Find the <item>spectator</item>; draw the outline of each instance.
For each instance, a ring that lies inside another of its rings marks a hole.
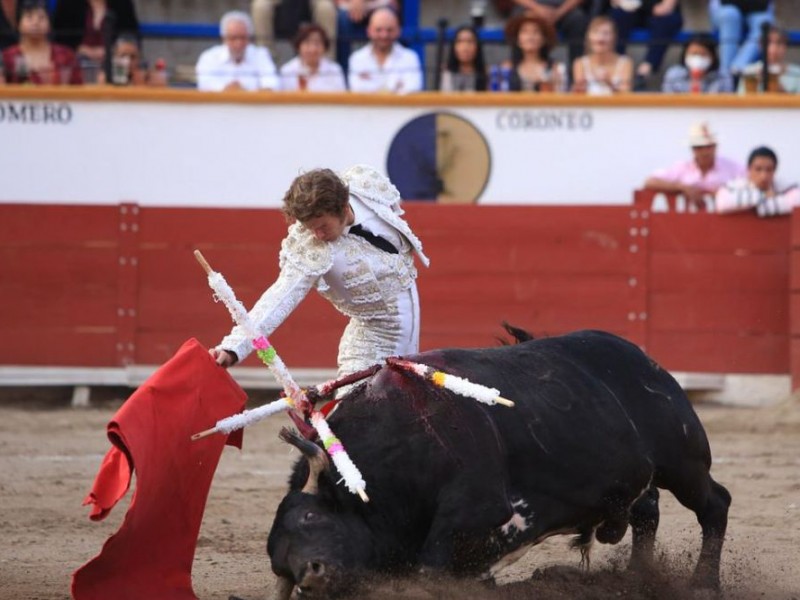
[[[325,52],[330,48],[330,41],[324,29],[316,24],[305,24],[300,27],[294,40],[294,47],[298,55],[280,68],[281,82],[281,88],[285,90],[306,90],[314,92],[326,92],[347,91],[343,72],[339,64],[326,57]]]
[[[680,0],[611,0],[611,8],[610,15],[616,24],[618,35],[617,52],[621,54],[625,53],[627,43],[633,28],[644,28],[648,31],[650,38],[644,59],[636,69],[636,75],[642,78],[646,78],[660,69],[669,43],[681,30],[683,21],[680,4]]]
[[[565,68],[563,64],[553,61],[549,54],[557,42],[555,30],[548,21],[530,14],[522,14],[510,19],[505,30],[506,38],[511,46],[511,61],[509,87],[510,91],[564,91],[566,82]]]
[[[251,91],[264,89],[275,90],[280,87],[275,67],[268,50],[250,43],[253,33],[253,25],[249,15],[240,11],[231,11],[224,14],[220,22],[220,32],[223,42],[204,51],[200,56],[196,65],[198,90],[209,91],[245,90]]]
[[[583,7],[585,0],[512,0],[517,5],[515,12],[526,12],[545,20],[549,23],[568,41],[568,61],[570,65],[584,53],[584,40],[589,22],[589,15]]]
[[[367,30],[367,34],[370,42],[350,56],[348,74],[348,81],[351,90],[355,92],[388,92],[401,94],[419,91],[423,88],[422,70],[419,58],[415,52],[405,48],[397,42],[400,33],[398,17],[392,9],[380,8],[371,13]]]
[[[748,159],[747,176],[732,180],[720,188],[716,194],[716,210],[720,213],[738,212],[754,209],[759,216],[765,217],[789,214],[794,207],[800,206],[800,191],[796,183],[788,186],[776,183],[775,174],[778,164],[777,156],[773,150],[762,145],[751,152]]]
[[[148,86],[159,87],[167,85],[166,74],[162,71],[149,69],[147,63],[142,59],[139,39],[133,34],[122,33],[115,42],[112,55],[112,84],[126,86]],[[106,77],[104,72],[100,72],[97,79],[98,84],[106,84]]]
[[[336,38],[336,6],[334,0],[251,0],[251,11],[256,45],[271,47],[276,36],[289,39],[293,39],[296,35],[300,25],[309,21],[318,24],[325,33],[329,40]]]
[[[595,95],[605,95],[617,92],[625,92],[630,91],[633,68],[631,58],[615,53],[616,35],[614,21],[606,16],[599,16],[592,19],[586,35],[586,41],[588,48],[586,55],[578,58],[572,63],[573,77],[573,91]]]
[[[720,43],[720,71],[727,76],[738,76],[747,65],[756,60],[759,55],[759,43],[762,23],[774,23],[774,10],[771,0],[709,0],[709,16],[713,28],[718,31]]]
[[[449,48],[446,67],[442,73],[440,89],[447,92],[460,91],[485,91],[487,87],[487,75],[484,55],[482,45],[476,30],[469,26],[461,26],[456,31]]]
[[[716,51],[716,43],[712,37],[702,34],[693,37],[685,46],[682,55],[681,64],[671,66],[666,72],[662,84],[662,91],[669,93],[723,93],[732,91],[732,82],[730,77],[719,71],[719,61]]]
[[[16,27],[18,20],[19,5],[17,0],[2,0],[0,3],[0,52],[5,49],[18,43],[18,39]]]
[[[693,155],[692,160],[682,161],[668,168],[658,170],[645,181],[645,188],[662,192],[682,194],[692,205],[699,206],[704,203],[706,194],[714,194],[723,185],[729,181],[744,174],[744,168],[734,161],[717,155],[717,140],[706,123],[702,122],[693,125],[690,129],[689,140]]]
[[[54,38],[57,43],[70,47],[77,53],[85,81],[90,83],[95,82],[99,71],[105,68],[105,48],[122,32],[133,33],[138,36],[139,30],[139,23],[132,0],[58,0],[53,17]]]
[[[336,59],[343,68],[347,69],[352,41],[358,39],[365,39],[367,35],[367,27],[370,14],[379,8],[392,8],[399,16],[400,12],[400,5],[399,0],[336,0],[337,8],[337,18]]]
[[[767,55],[767,60],[769,75],[768,91],[788,93],[800,93],[800,65],[787,63],[786,56],[788,45],[788,36],[786,32],[776,27],[771,27],[768,34]],[[746,67],[739,82],[739,92],[754,92],[760,89],[763,67],[763,62],[760,61]]]
[[[24,0],[21,6],[17,26],[19,34],[19,44],[8,48],[2,52],[2,62],[4,66],[4,78],[7,83],[30,83],[38,85],[79,84],[83,82],[75,53],[67,47],[50,42],[49,37],[51,26],[45,0]]]

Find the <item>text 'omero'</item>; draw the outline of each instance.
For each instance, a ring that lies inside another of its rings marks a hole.
[[[16,102],[0,102],[0,124],[7,123],[34,124],[70,124],[73,114],[71,106],[65,103],[52,103],[32,102],[28,103]]]

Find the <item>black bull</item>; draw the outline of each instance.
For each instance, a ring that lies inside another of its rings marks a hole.
[[[489,406],[444,391],[414,375],[387,366],[346,396],[328,421],[366,480],[369,504],[347,491],[317,446],[296,437],[291,441],[307,455],[295,465],[288,493],[279,506],[266,547],[279,582],[279,596],[288,597],[294,588],[307,597],[337,594],[367,571],[395,573],[415,569],[487,576],[523,553],[522,549],[555,534],[577,533],[586,550],[593,537],[603,543],[617,543],[632,525],[632,567],[649,565],[659,519],[658,488],[668,489],[685,506],[695,512],[702,529],[702,547],[694,575],[695,585],[718,588],[720,558],[731,495],[710,477],[711,456],[706,434],[686,395],[675,380],[630,342],[603,332],[587,331],[488,349],[450,349],[431,351],[408,358],[501,390],[501,395],[516,402],[516,407]]]

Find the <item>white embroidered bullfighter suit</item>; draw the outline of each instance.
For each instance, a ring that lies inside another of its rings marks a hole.
[[[250,314],[259,331],[268,337],[280,325],[314,287],[350,320],[340,341],[338,356],[338,377],[375,365],[389,356],[416,353],[419,345],[420,313],[413,253],[428,267],[429,261],[423,252],[421,243],[403,219],[399,191],[386,177],[371,167],[358,165],[340,175],[350,191],[349,199],[356,221],[334,242],[321,241],[299,223],[292,224],[282,244],[279,259],[280,275],[255,304]],[[252,350],[252,346],[243,329],[237,326],[221,342],[217,348],[233,351],[241,362]],[[390,242],[399,251],[392,254],[350,231],[356,225]]]

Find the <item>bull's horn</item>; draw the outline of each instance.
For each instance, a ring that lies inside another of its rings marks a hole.
[[[278,435],[283,441],[296,447],[306,458],[309,464],[309,476],[302,490],[302,492],[314,495],[318,493],[318,479],[320,474],[329,468],[329,460],[322,448],[298,434],[296,430],[283,427]]]

